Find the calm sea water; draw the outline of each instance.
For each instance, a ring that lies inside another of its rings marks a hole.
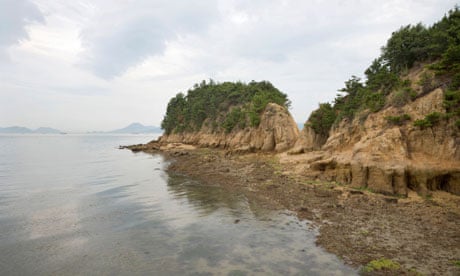
[[[152,140],[154,136],[127,135],[123,136],[81,135],[32,136],[19,135],[15,136],[0,136],[0,275],[217,275],[347,275],[357,273],[344,265],[339,259],[314,245],[316,232],[308,228],[308,222],[300,222],[287,211],[268,211],[258,207],[256,202],[248,202],[243,195],[225,193],[217,186],[207,186],[184,177],[168,175],[165,171],[167,165],[162,156],[131,152],[117,149],[118,145],[142,143]]]

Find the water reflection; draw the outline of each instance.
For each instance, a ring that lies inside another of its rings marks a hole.
[[[168,181],[168,189],[173,196],[175,200],[184,201],[200,215],[200,219],[193,222],[181,229],[178,242],[183,245],[183,249],[176,258],[182,263],[187,263],[187,271],[205,271],[212,274],[217,273],[241,275],[265,274],[282,275],[296,274],[301,275],[347,275],[355,273],[341,264],[335,257],[314,246],[316,231],[308,231],[306,226],[307,222],[300,222],[291,213],[284,211],[273,211],[267,210],[253,202],[249,203],[245,197],[241,194],[230,193],[217,186],[204,185],[198,182],[179,175],[172,175]]]
[[[224,190],[217,185],[205,185],[197,181],[178,174],[172,174],[168,179],[168,190],[175,200],[181,200],[186,199],[187,203],[203,216],[209,215],[220,208],[227,208],[235,212],[235,216],[242,212],[247,202],[245,202],[246,198],[242,195],[237,193],[230,193]]]
[[[341,263],[335,256],[326,253],[314,245],[315,231],[307,231],[306,222],[299,222],[291,213],[267,210],[240,194],[230,193],[216,186],[204,185],[180,175],[169,175],[165,172],[166,164],[162,156],[116,150],[117,144],[139,144],[138,137],[81,137],[68,135],[61,137],[31,139],[27,137],[5,140],[0,137],[0,179],[8,180],[0,184],[0,275],[89,275],[100,274],[213,275],[285,275],[289,274],[308,275],[347,275],[356,273]],[[10,171],[23,173],[10,175]]]

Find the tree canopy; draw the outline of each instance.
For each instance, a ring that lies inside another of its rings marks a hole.
[[[187,95],[180,93],[171,99],[168,104],[166,113],[161,125],[166,134],[197,131],[201,129],[204,123],[214,131],[224,131],[229,132],[236,128],[244,128],[247,126],[258,126],[260,122],[260,115],[268,103],[275,103],[289,108],[290,102],[286,95],[273,86],[270,82],[266,81],[245,83],[241,82],[229,82],[217,83],[212,80],[208,80],[194,85],[192,89],[188,90]]]
[[[334,123],[338,123],[344,118],[353,119],[360,111],[367,110],[375,113],[387,105],[400,106],[417,97],[417,93],[412,90],[410,80],[400,78],[405,72],[416,64],[431,64],[429,68],[434,71],[438,78],[446,80],[445,105],[448,116],[460,118],[460,9],[456,7],[451,10],[439,21],[428,28],[421,23],[414,25],[407,25],[392,33],[385,46],[381,48],[381,55],[364,71],[367,80],[363,81],[354,75],[345,83],[345,87],[340,90],[332,105],[328,104],[320,104],[318,109],[312,113],[306,124],[312,126],[316,133],[327,134]],[[433,87],[433,77],[423,79],[426,90],[430,91]],[[457,120],[457,125],[460,125],[460,120]]]

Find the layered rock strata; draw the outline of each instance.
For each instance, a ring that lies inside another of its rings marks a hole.
[[[273,151],[280,152],[292,148],[299,136],[299,131],[297,126],[287,109],[279,105],[273,103],[269,103],[262,114],[259,126],[256,128],[249,127],[244,129],[236,130],[229,133],[222,132],[216,132],[211,129],[205,120],[202,128],[197,132],[191,132],[177,133],[168,135],[164,135],[158,140],[162,143],[183,143],[207,147],[216,147],[229,149],[237,151]]]
[[[460,195],[460,141],[459,130],[448,120],[442,120],[434,126],[425,128],[415,127],[412,121],[422,119],[428,114],[434,112],[445,113],[443,105],[443,91],[438,88],[400,108],[388,107],[379,112],[356,117],[352,122],[344,121],[330,131],[328,139],[321,138],[310,129],[306,127],[300,135],[296,145],[290,153],[296,153],[316,151],[317,158],[311,159],[306,158],[310,170],[309,174],[317,178],[351,185],[355,187],[368,188],[378,192],[393,194],[407,195],[408,188],[425,195],[431,190],[443,190]],[[400,125],[393,125],[387,118],[391,116],[399,116],[403,114],[410,115],[410,120]]]

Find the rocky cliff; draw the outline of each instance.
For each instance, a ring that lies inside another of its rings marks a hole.
[[[438,87],[427,92],[420,87],[413,87],[418,92],[416,99],[400,107],[388,106],[378,112],[361,114],[350,121],[345,119],[331,129],[328,137],[321,137],[308,127],[303,130],[291,154],[306,152],[307,172],[303,173],[319,179],[328,180],[390,194],[407,195],[409,188],[425,195],[431,190],[442,190],[460,195],[460,132],[453,120],[446,119],[446,110],[444,104],[444,90]],[[444,119],[440,119],[434,125],[427,127],[414,126],[414,121],[423,119],[430,114],[435,114]],[[411,72],[412,83],[417,83],[423,73],[422,68]]]
[[[160,136],[160,142],[165,143],[183,143],[196,145],[206,147],[216,147],[229,149],[237,151],[274,151],[279,152],[284,151],[292,147],[298,139],[299,133],[298,127],[290,114],[286,108],[274,103],[268,103],[261,115],[260,122],[258,127],[247,127],[243,129],[235,129],[228,133],[222,130],[217,132],[211,128],[206,120],[199,131],[176,133]]]

